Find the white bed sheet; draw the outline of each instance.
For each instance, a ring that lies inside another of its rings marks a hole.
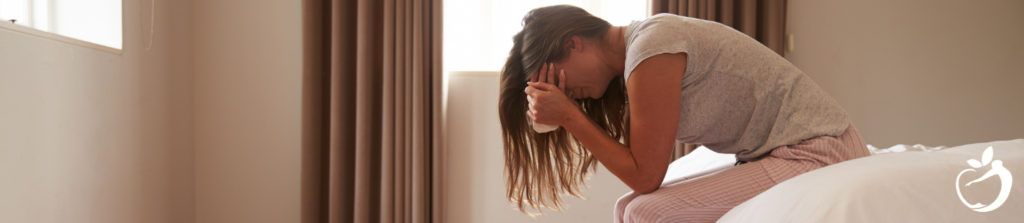
[[[972,144],[931,152],[905,152],[880,154],[839,163],[803,174],[786,181],[736,207],[721,218],[718,222],[1018,222],[1024,219],[1024,180],[1019,180],[1007,186],[998,175],[965,187],[967,182],[977,179],[990,170],[997,159],[1012,174],[1024,177],[1024,139],[1014,140]],[[998,197],[1003,187],[1008,187],[1008,197],[1002,205],[990,212],[979,212],[967,207],[964,203],[989,205]],[[979,168],[973,168],[967,161],[972,159],[981,163],[984,150],[993,146],[991,162]],[[973,172],[964,172],[958,184],[958,174],[967,169],[977,169]],[[962,196],[956,191],[959,185]]]
[[[694,178],[727,169],[735,165],[736,159],[734,154],[725,154],[717,153],[703,146],[700,146],[690,153],[672,162],[669,166],[662,184],[664,186]]]

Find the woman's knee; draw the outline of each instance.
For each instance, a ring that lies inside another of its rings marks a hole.
[[[681,210],[666,214],[657,220],[657,222],[715,222],[736,206],[732,205],[727,205],[725,206],[712,206],[697,208]]]
[[[625,207],[623,219],[630,219],[625,221],[628,222],[634,221],[647,222],[661,218],[663,215],[675,210],[690,208],[685,206],[680,206],[679,202],[670,200],[671,197],[664,194],[660,194],[656,192],[648,194],[640,195],[632,199]]]

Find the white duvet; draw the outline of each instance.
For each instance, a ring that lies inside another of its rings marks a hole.
[[[1024,151],[1024,139],[972,144],[934,151],[927,150],[921,151],[883,153],[840,163],[802,174],[780,184],[736,207],[721,218],[718,222],[1019,222],[1024,221],[1024,176]],[[988,147],[992,148],[987,157],[983,156]],[[1017,182],[1013,182],[1012,174],[1018,174]]]

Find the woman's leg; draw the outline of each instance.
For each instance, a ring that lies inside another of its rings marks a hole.
[[[806,172],[829,165],[870,155],[865,143],[852,123],[843,134],[837,137],[825,136],[803,141],[795,145],[778,147],[771,152],[769,157],[764,158],[762,164],[766,171],[773,180],[780,182]]]
[[[716,173],[686,181],[664,186],[652,193],[641,195],[630,193],[621,198],[617,203],[614,215],[617,222],[714,222],[732,208],[783,181],[805,172],[836,163],[869,155],[865,144],[852,124],[843,135],[837,137],[825,136],[803,141],[796,145],[777,147],[765,158],[744,164]]]
[[[770,179],[759,161],[755,161],[730,168],[720,172],[670,185],[666,185],[651,193],[642,195],[630,194],[632,199],[623,206],[623,201],[616,204],[616,222],[713,222],[733,207],[751,198],[775,185],[774,181]]]

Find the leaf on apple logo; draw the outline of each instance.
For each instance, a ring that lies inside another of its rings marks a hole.
[[[975,168],[979,168],[983,166],[978,160],[972,159],[967,160],[967,161],[969,165]]]
[[[989,146],[983,153],[982,160],[982,164],[983,166],[987,165],[992,161],[993,155],[993,147]]]

